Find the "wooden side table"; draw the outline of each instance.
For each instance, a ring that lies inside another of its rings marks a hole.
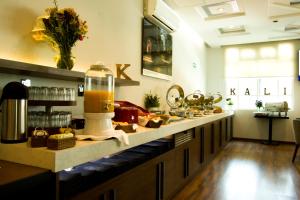
[[[280,143],[272,141],[272,129],[273,119],[289,119],[289,117],[285,116],[281,116],[267,115],[263,116],[257,115],[259,116],[254,116],[255,118],[259,118],[268,119],[269,121],[268,140],[264,142],[264,144],[271,145],[277,145]]]

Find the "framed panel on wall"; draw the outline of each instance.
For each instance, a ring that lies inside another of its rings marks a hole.
[[[152,23],[144,18],[143,21],[142,47],[142,75],[168,80],[172,80],[172,36],[164,29]]]

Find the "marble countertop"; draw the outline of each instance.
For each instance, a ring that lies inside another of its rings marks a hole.
[[[136,133],[132,133],[128,134],[130,144],[128,145],[121,144],[115,139],[111,139],[103,141],[77,141],[75,147],[57,151],[48,149],[44,147],[40,148],[30,148],[27,143],[13,144],[4,144],[0,143],[0,160],[4,160],[27,165],[48,169],[55,172],[93,160],[99,159],[102,157],[122,151],[157,139],[173,135],[173,134],[217,120],[233,115],[233,112],[223,112],[225,113],[214,114],[192,119],[187,119],[180,121],[171,123],[167,125],[164,125],[157,129],[151,128],[139,127]]]

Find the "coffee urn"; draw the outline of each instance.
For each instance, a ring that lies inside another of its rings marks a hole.
[[[17,143],[26,142],[28,138],[27,137],[27,120],[28,104],[27,106],[28,100],[28,88],[24,85],[18,82],[9,82],[3,89],[2,97],[1,98],[0,103],[2,110],[2,116],[1,139],[1,143]]]

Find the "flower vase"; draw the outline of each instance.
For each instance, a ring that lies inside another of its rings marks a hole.
[[[71,51],[71,48],[63,49],[61,47],[60,52],[60,53],[57,63],[57,68],[61,69],[65,69],[70,70],[73,68],[74,64]]]

